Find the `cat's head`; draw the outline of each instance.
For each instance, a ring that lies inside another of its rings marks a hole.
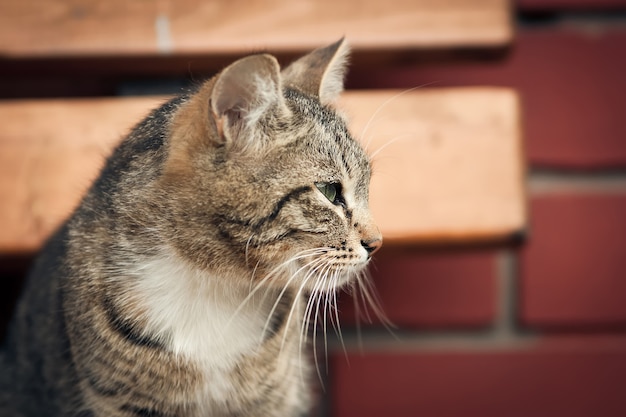
[[[207,82],[180,107],[172,119],[167,160],[162,177],[172,246],[187,260],[206,270],[247,280],[268,278],[268,284],[284,285],[291,276],[290,285],[320,290],[329,290],[346,282],[363,268],[382,243],[382,237],[370,214],[368,203],[368,190],[371,172],[369,159],[357,141],[352,138],[343,119],[332,106],[342,90],[348,49],[342,40],[327,47],[316,50],[281,70],[275,57],[265,54],[253,55],[237,61]],[[325,288],[317,288],[319,276],[327,277]]]

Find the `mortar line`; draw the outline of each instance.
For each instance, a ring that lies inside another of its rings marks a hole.
[[[499,338],[510,338],[514,336],[516,332],[517,322],[516,316],[517,302],[517,256],[510,250],[504,250],[496,255],[496,280],[497,284],[496,301],[496,316],[494,322],[494,337]]]
[[[608,170],[597,172],[575,172],[556,170],[535,169],[530,172],[528,179],[528,187],[532,195],[539,195],[572,192],[599,193],[626,193],[626,170]]]
[[[404,329],[397,331],[395,336],[384,329],[376,328],[370,328],[363,331],[361,335],[365,352],[381,350],[390,351],[452,351],[514,349],[524,349],[534,345],[539,337],[531,332],[522,331],[517,324],[518,290],[518,274],[517,267],[518,257],[514,250],[505,249],[497,253],[494,267],[496,278],[496,310],[492,325],[488,327],[475,329],[455,330],[425,331],[418,329]],[[356,333],[351,329],[343,333],[344,342],[348,351],[360,351]],[[330,337],[329,345],[331,353],[342,353],[342,348],[337,337]]]
[[[348,353],[365,354],[378,351],[391,352],[434,352],[443,351],[447,352],[458,351],[488,351],[526,349],[536,345],[538,337],[531,334],[514,333],[505,337],[500,336],[492,330],[484,331],[443,331],[439,333],[428,332],[424,333],[417,330],[403,332],[395,337],[375,331],[367,331],[362,334],[363,342],[363,349],[361,350],[354,336],[344,334],[344,343]],[[329,354],[335,354],[343,356],[344,352],[341,344],[335,336],[329,338]]]

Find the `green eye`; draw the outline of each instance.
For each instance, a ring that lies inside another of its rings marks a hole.
[[[331,203],[336,204],[337,200],[338,192],[338,185],[331,183],[314,183],[318,189]]]

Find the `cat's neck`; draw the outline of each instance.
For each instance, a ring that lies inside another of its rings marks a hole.
[[[183,261],[170,251],[164,250],[160,254],[137,265],[132,292],[140,305],[148,331],[166,342],[169,348],[177,354],[211,368],[229,368],[243,355],[252,353],[260,347],[271,330],[276,315],[281,313],[276,302],[279,292],[269,294],[266,288],[249,295],[254,286],[237,285],[241,280],[226,276],[217,276],[200,270]]]

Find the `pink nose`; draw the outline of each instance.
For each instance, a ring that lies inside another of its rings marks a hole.
[[[382,245],[382,238],[380,237],[367,241],[361,241],[362,246],[365,248],[368,253],[368,256],[371,257]]]

